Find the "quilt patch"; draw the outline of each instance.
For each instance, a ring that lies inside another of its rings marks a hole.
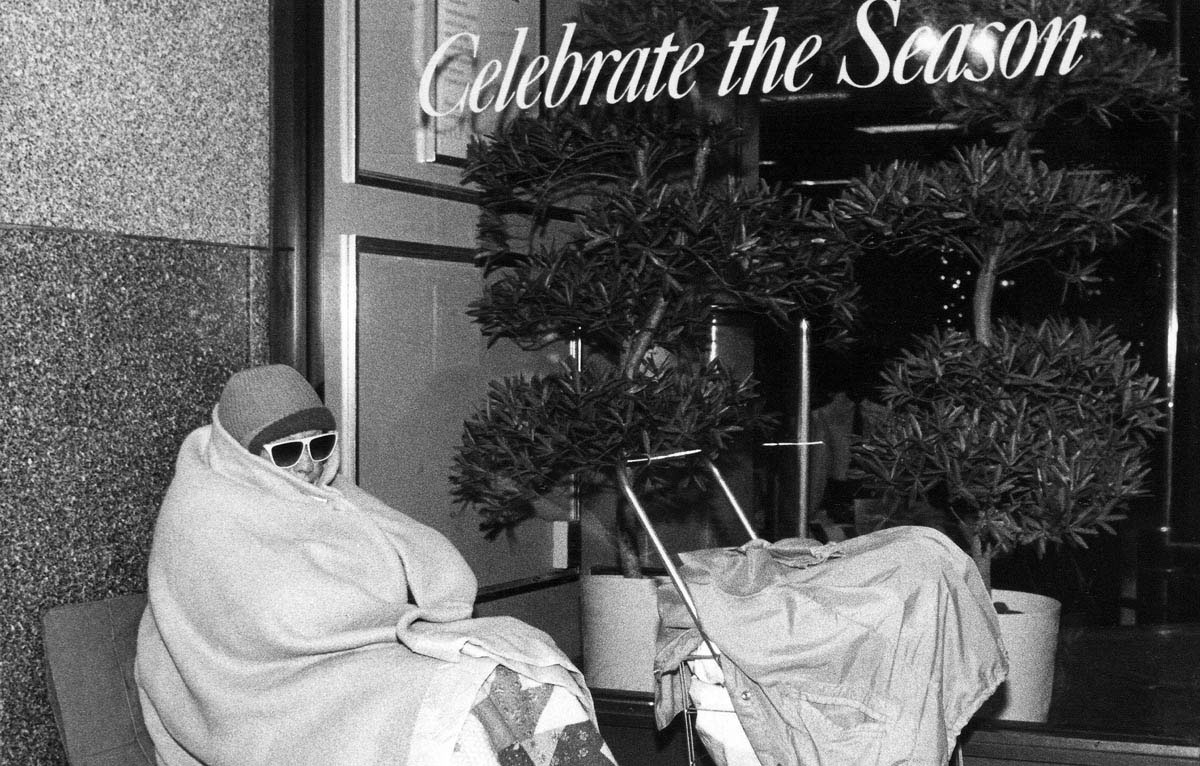
[[[499,766],[616,766],[611,753],[596,727],[577,698],[566,690],[556,686],[534,682],[503,666],[498,666],[489,678],[472,709],[472,717],[480,724],[487,735]]]

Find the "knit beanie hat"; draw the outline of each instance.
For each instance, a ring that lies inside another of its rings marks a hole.
[[[258,455],[265,444],[305,430],[331,431],[336,429],[336,423],[330,410],[326,408],[305,378],[294,369],[286,365],[276,364],[245,369],[233,374],[225,386],[220,398],[217,409],[220,422],[224,429],[253,454]]]

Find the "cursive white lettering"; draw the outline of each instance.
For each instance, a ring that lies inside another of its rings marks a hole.
[[[439,111],[432,102],[433,81],[436,75],[448,53],[459,40],[464,37],[471,42],[473,56],[477,53],[479,41],[478,35],[464,32],[447,38],[438,48],[424,69],[419,85],[419,102],[422,109],[426,114],[435,117],[444,117],[464,108],[464,98],[460,97],[451,108],[445,111]]]
[[[1053,17],[1040,32],[1034,19],[1024,18],[1009,29],[1001,22],[987,22],[977,32],[975,24],[955,24],[943,33],[929,26],[920,26],[905,39],[892,61],[880,37],[870,25],[870,7],[875,2],[884,2],[891,11],[893,27],[899,22],[900,0],[866,0],[859,7],[856,17],[856,27],[874,61],[876,71],[873,79],[865,83],[856,82],[849,73],[846,57],[841,62],[837,82],[857,88],[876,87],[890,77],[898,84],[907,84],[921,76],[925,83],[953,82],[961,77],[973,82],[980,82],[997,72],[1009,80],[1026,73],[1037,56],[1038,60],[1033,75],[1040,77],[1046,74],[1064,42],[1057,72],[1066,76],[1080,61],[1079,47],[1086,34],[1086,16],[1077,15],[1064,25],[1062,17]],[[974,73],[967,57],[977,39],[992,40],[992,29],[1004,35],[999,46],[990,45],[974,47],[975,57],[985,69],[982,74]],[[908,64],[924,61],[920,69],[909,69]],[[1012,59],[1019,46],[1019,58]]]
[[[869,7],[874,0],[867,0],[860,5],[856,15],[856,28],[874,58],[876,66],[876,77],[868,84],[860,84],[851,79],[847,69],[847,63],[844,56],[841,62],[837,82],[839,84],[846,84],[860,89],[878,86],[887,78],[889,68],[889,60],[887,51],[879,37],[870,26]],[[882,0],[892,9],[893,25],[897,23],[899,18],[900,0]]]
[[[443,40],[424,68],[418,89],[421,110],[435,118],[467,110],[477,114],[490,108],[502,113],[515,103],[519,109],[530,109],[540,104],[554,109],[576,96],[577,104],[586,106],[597,93],[608,104],[651,102],[666,94],[673,99],[683,99],[697,87],[692,71],[704,58],[704,46],[696,41],[682,48],[671,32],[656,45],[628,50],[595,51],[586,56],[570,49],[577,24],[567,23],[555,56],[537,55],[523,64],[529,29],[519,26],[506,60],[478,61],[479,36],[465,31]],[[954,24],[943,32],[928,25],[919,27],[899,45],[893,58],[871,22],[875,3],[882,3],[890,13],[893,29],[899,22],[902,0],[865,0],[856,8],[855,27],[874,66],[874,74],[860,83],[861,73],[851,74],[847,56],[841,59],[836,83],[859,89],[877,87],[889,78],[902,85],[920,78],[929,85],[963,79],[977,83],[996,75],[1011,79],[1029,73],[1040,78],[1048,73],[1058,57],[1057,74],[1068,75],[1083,59],[1079,48],[1087,35],[1085,15],[1078,15],[1067,21],[1055,16],[1041,30],[1033,19],[1025,18],[1009,26],[998,21]],[[780,8],[769,6],[756,36],[748,26],[738,30],[728,45],[727,59],[717,86],[717,95],[749,95],[757,84],[765,94],[782,87],[794,93],[808,86],[814,75],[802,71],[823,47],[820,35],[808,35],[788,53],[788,40],[773,33]],[[457,56],[463,56],[464,41],[470,44],[470,55],[478,70],[461,94],[435,93],[439,71]]]

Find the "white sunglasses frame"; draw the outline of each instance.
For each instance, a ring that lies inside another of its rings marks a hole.
[[[281,468],[290,468],[296,465],[306,453],[314,463],[322,463],[332,458],[338,444],[338,432],[334,430],[324,432],[301,438],[284,438],[262,445],[268,456],[274,466]],[[294,442],[302,442],[302,448],[295,461],[287,465],[280,465],[275,459],[273,448],[280,445]],[[334,437],[334,443],[331,448],[329,455],[318,461],[311,453],[310,444],[313,440],[331,435]]]

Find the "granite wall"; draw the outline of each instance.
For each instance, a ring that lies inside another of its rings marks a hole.
[[[178,445],[187,432],[206,421],[225,377],[234,369],[266,360],[269,208],[269,3],[210,0],[7,0],[0,8],[0,243],[0,394],[4,413],[0,454],[0,765],[65,764],[46,698],[40,629],[41,613],[58,604],[142,590],[150,532]]]

